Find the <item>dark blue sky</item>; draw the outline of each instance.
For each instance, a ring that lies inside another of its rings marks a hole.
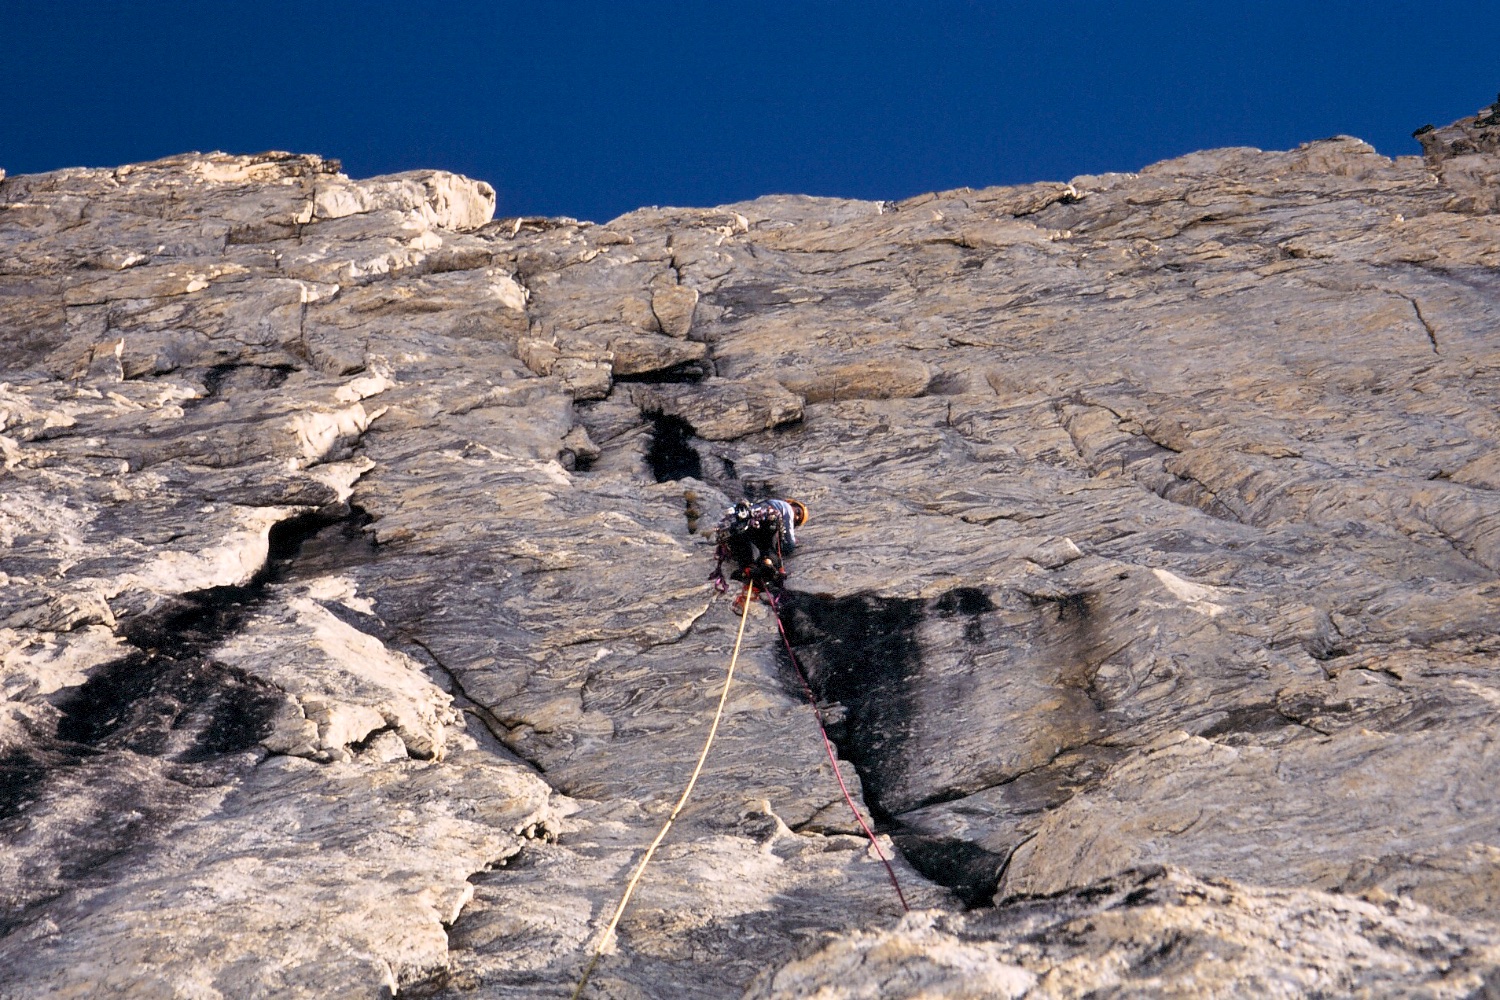
[[[778,191],[891,199],[940,188],[1069,178],[1081,173],[1129,169],[1192,150],[1229,144],[1279,148],[1338,133],[1359,135],[1390,156],[1418,152],[1411,130],[1474,113],[1500,91],[1500,0],[1346,3],[1341,0],[1071,3],[887,2],[808,3],[454,2],[70,2],[0,0],[0,167],[17,174],[73,165],[115,165],[192,149],[288,149],[340,157],[352,176],[438,166],[488,180],[498,189],[500,214],[564,214],[602,220],[643,204],[710,205]]]

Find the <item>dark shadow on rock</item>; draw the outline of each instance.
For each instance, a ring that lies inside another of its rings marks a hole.
[[[375,534],[365,529],[375,520],[361,507],[351,503],[347,508],[336,507],[328,513],[316,512],[281,524],[272,529],[267,582],[310,579],[374,561],[380,555]],[[340,510],[348,511],[338,516]]]
[[[657,483],[690,478],[703,479],[701,457],[691,443],[694,432],[692,425],[680,417],[658,413],[646,414],[652,423],[652,437],[645,458]]]
[[[705,360],[693,360],[679,363],[666,368],[645,372],[629,374],[615,375],[613,381],[618,384],[687,384],[701,382],[712,373],[711,363]]]
[[[297,369],[291,364],[266,365],[238,362],[230,362],[211,366],[204,373],[202,379],[205,390],[204,399],[214,398],[225,394],[230,390],[245,391],[261,391],[280,387]]]
[[[934,883],[950,888],[965,906],[972,908],[991,904],[1007,860],[1005,855],[997,854],[973,843],[956,838],[900,833],[893,835],[893,841],[913,868]]]

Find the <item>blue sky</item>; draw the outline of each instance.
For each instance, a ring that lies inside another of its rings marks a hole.
[[[669,3],[459,2],[53,3],[0,0],[0,165],[12,174],[75,165],[114,165],[190,150],[293,150],[339,157],[353,177],[434,166],[486,179],[499,191],[499,214],[563,214],[600,221],[644,204],[709,205],[779,192],[892,199],[941,188],[1059,179],[1106,170],[1127,170],[1196,149],[1235,144],[1279,149],[1337,133],[1357,134],[1390,156],[1418,152],[1411,130],[1471,114],[1500,92],[1500,1],[1400,3],[1317,0],[1256,2],[890,3]]]

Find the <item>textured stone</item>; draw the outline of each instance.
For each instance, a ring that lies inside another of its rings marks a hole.
[[[1499,942],[1492,927],[1475,927],[1393,899],[1386,907],[1314,892],[1256,890],[1225,881],[1201,881],[1174,869],[1135,870],[1049,899],[1017,899],[1001,910],[957,915],[918,910],[890,930],[852,934],[768,975],[746,995],[757,1000],[816,996],[820,998],[1025,997],[1037,1000],[1091,996],[1150,997],[1172,996],[1247,997],[1365,996],[1454,997],[1485,995],[1494,985]]]
[[[709,379],[696,385],[643,386],[632,390],[631,398],[643,412],[664,414],[685,420],[702,439],[716,441],[731,440],[799,420],[803,413],[801,401],[774,382],[764,381],[730,382],[726,380]]]
[[[628,333],[612,337],[607,344],[613,357],[612,370],[615,376],[644,374],[669,369],[705,358],[707,350],[704,344],[668,339],[658,335]]]
[[[932,383],[932,371],[921,361],[894,359],[887,361],[870,361],[836,366],[826,370],[787,374],[781,378],[781,384],[810,403],[857,399],[911,398],[923,395]]]
[[[665,284],[652,289],[651,308],[660,325],[661,331],[671,336],[680,338],[687,337],[691,330],[695,311],[700,295],[695,289],[681,285]]]
[[[489,186],[435,171],[353,181],[319,156],[207,154],[0,181],[0,996],[563,996],[573,987],[630,871],[695,764],[739,623],[708,586],[714,523],[733,500],[779,492],[810,504],[782,610],[787,637],[821,702],[853,796],[872,815],[915,914],[907,919],[838,791],[810,710],[769,612],[754,604],[715,752],[598,969],[590,994],[619,996],[1246,995],[1476,996],[1495,988],[1500,808],[1492,791],[1500,557],[1496,164],[1490,110],[1424,137],[1425,156],[1388,159],[1348,136],[1278,152],[1224,149],[1071,182],[927,194],[897,204],[782,196],[713,209],[642,209],[608,223],[491,217]]]

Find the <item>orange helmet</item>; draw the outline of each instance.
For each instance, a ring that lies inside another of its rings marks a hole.
[[[807,506],[801,502],[793,499],[788,499],[787,502],[793,509],[794,513],[794,525],[799,527],[806,523],[809,516],[809,512]]]

